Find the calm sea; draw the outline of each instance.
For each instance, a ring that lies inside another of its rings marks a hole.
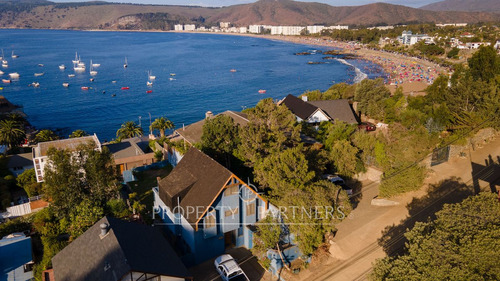
[[[208,34],[114,32],[59,31],[49,30],[0,30],[0,45],[8,62],[8,68],[0,68],[4,73],[1,78],[7,78],[9,73],[16,72],[20,74],[19,81],[1,85],[0,93],[12,102],[23,106],[30,122],[37,128],[57,129],[65,138],[73,130],[82,129],[90,133],[96,133],[101,140],[111,140],[122,123],[126,121],[140,122],[144,130],[148,131],[150,119],[165,115],[179,127],[200,120],[208,110],[217,113],[227,110],[241,110],[246,107],[252,107],[262,98],[271,97],[278,100],[289,94],[299,95],[307,90],[326,90],[335,82],[352,82],[357,73],[353,67],[335,60],[322,60],[322,54],[298,56],[293,53],[327,49],[315,46],[300,45],[258,38]],[[74,74],[72,63],[76,51],[88,69],[70,78],[68,74]],[[100,64],[93,82],[90,81],[89,67],[91,62]],[[351,59],[348,62],[362,69],[373,68],[370,63]],[[157,77],[151,86],[147,86],[148,72]],[[371,79],[382,74],[376,71],[368,74]],[[38,88],[28,86],[34,82],[41,84]],[[62,86],[63,81],[71,84],[67,89]],[[62,64],[68,66],[64,71],[57,67]],[[128,63],[127,69],[123,67],[126,56]],[[308,64],[309,61],[327,63],[321,64]],[[19,58],[11,58],[12,50]],[[259,94],[260,89],[266,90],[266,94]],[[45,73],[35,78],[34,73]],[[89,91],[80,88],[89,86]],[[129,86],[129,91],[120,89]]]

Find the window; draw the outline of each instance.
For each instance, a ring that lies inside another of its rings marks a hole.
[[[207,214],[205,218],[205,227],[208,228],[215,227],[215,211],[212,211]]]
[[[235,209],[230,208],[226,210],[225,213],[225,217],[236,216],[239,212],[239,208],[233,208]]]
[[[256,205],[254,201],[253,203],[247,204],[246,207],[246,215],[248,216],[255,215],[256,211]]]
[[[239,185],[231,185],[227,187],[224,192],[224,196],[226,196],[237,195],[239,192]]]

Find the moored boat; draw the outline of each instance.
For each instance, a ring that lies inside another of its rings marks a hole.
[[[131,88],[127,87],[121,87],[121,90],[128,90]]]
[[[265,94],[266,92],[266,90],[262,89],[261,89],[257,92],[260,94]]]
[[[11,79],[15,79],[19,78],[20,75],[18,74],[20,73],[14,72],[13,73],[9,73],[9,76]]]
[[[13,58],[18,58],[19,56],[13,53],[15,52],[13,50],[11,56]]]
[[[125,62],[123,66],[125,68],[129,67],[128,66],[127,59],[125,56]]]
[[[61,64],[60,66],[59,64],[59,69],[62,70],[63,70],[67,67],[63,64]]]
[[[62,82],[63,87],[67,87],[65,88],[69,87],[69,83],[68,82],[64,82],[63,84]]]
[[[2,79],[2,82],[5,83],[11,83],[11,80],[9,79]]]
[[[152,93],[152,90],[147,90],[146,93]]]
[[[34,76],[36,77],[43,76],[44,75],[43,71],[42,73],[35,73]]]
[[[75,74],[68,74],[69,79],[70,78],[75,77]]]
[[[147,81],[147,86],[152,86],[153,84],[153,82],[149,81]]]
[[[89,90],[89,87],[85,86],[82,86],[81,89],[84,90]]]
[[[237,70],[235,69],[231,69],[230,72],[237,72]]]
[[[33,82],[32,81],[31,86],[36,87],[36,88],[40,86],[39,82]]]
[[[97,75],[97,71],[96,71],[93,69],[94,65],[92,62],[92,59],[90,62],[90,72],[89,72],[91,76],[93,76]]]
[[[4,72],[0,70],[0,75],[3,75],[4,73]]]

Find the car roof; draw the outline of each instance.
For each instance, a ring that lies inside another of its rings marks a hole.
[[[232,256],[226,254],[219,257],[215,260],[217,264],[217,266],[221,266],[224,268],[228,275],[229,275],[235,272],[242,271],[241,269]]]

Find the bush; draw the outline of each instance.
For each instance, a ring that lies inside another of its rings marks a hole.
[[[382,197],[390,197],[398,194],[407,192],[417,190],[422,186],[426,173],[426,169],[416,163],[415,165],[397,172],[396,171],[392,171],[384,174],[379,189],[379,195]]]
[[[12,233],[18,232],[22,232],[31,230],[32,224],[32,217],[22,217],[11,220],[10,220],[4,223],[0,224],[0,239],[3,237]]]

